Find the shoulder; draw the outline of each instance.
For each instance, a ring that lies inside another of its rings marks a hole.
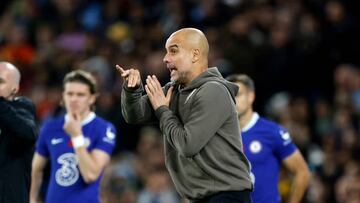
[[[15,105],[20,106],[21,106],[26,109],[32,112],[33,113],[35,113],[35,106],[33,102],[29,99],[25,97],[21,96],[20,97],[16,97],[13,102],[14,102]]]
[[[114,144],[115,142],[117,132],[113,124],[110,122],[98,116],[97,115],[93,121],[93,124],[95,128],[96,134],[95,132],[94,136],[109,144]]]
[[[14,100],[14,102],[19,103],[24,105],[33,107],[34,105],[34,103],[29,99],[25,97],[21,96],[20,97],[16,97]]]
[[[261,117],[259,118],[258,124],[260,128],[265,129],[269,132],[269,135],[279,137],[283,135],[284,133],[288,133],[287,129],[284,128],[284,127],[277,123],[268,119]]]
[[[228,91],[224,85],[219,82],[214,81],[210,81],[205,83],[199,87],[199,93],[200,95],[204,95],[213,97],[218,98],[223,98],[222,96],[226,95],[228,93],[225,91]]]
[[[282,127],[277,123],[273,121],[263,117],[260,117],[259,119],[259,123],[265,127],[269,128],[270,129],[278,129]]]
[[[95,123],[98,125],[106,125],[110,123],[110,122],[103,118],[97,115],[96,115],[93,121]]]
[[[51,118],[49,118],[45,120],[44,121],[42,125],[42,128],[45,129],[47,128],[52,129],[62,128],[64,123],[64,115],[60,116]]]
[[[267,135],[272,137],[271,138],[271,139],[276,146],[280,148],[278,149],[287,149],[287,145],[288,146],[292,147],[293,145],[291,136],[288,130],[282,126],[281,125],[269,120],[265,119],[263,119],[264,128],[266,128],[269,130]]]
[[[33,104],[33,103],[29,98],[22,96],[18,96],[20,97],[16,97],[14,100],[14,101],[21,102],[28,104]]]
[[[222,84],[218,82],[212,81],[208,81],[210,82],[206,82],[200,86],[196,89],[193,89],[189,96],[194,98],[192,101],[196,103],[202,104],[207,106],[209,108],[217,108],[222,109],[224,108],[229,109],[236,108],[234,107],[236,106],[232,105],[231,98],[226,87]]]
[[[101,117],[97,116],[96,116],[93,121],[94,125],[95,125],[100,128],[103,129],[110,128],[108,127],[113,128],[114,128],[114,125],[109,121],[108,121]]]
[[[201,86],[203,87],[210,88],[214,88],[220,90],[222,90],[220,89],[224,90],[226,89],[225,85],[218,81],[213,80],[215,81],[210,81],[206,82]]]

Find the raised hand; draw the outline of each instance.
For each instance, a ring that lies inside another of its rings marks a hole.
[[[131,69],[133,68],[126,70],[121,67],[122,66],[116,65],[116,68],[117,70],[126,82],[127,83],[127,87],[133,88],[138,87],[140,86],[141,82],[140,72],[136,69]]]
[[[155,110],[161,106],[166,105],[164,106],[169,106],[171,97],[172,95],[173,87],[171,86],[168,90],[166,96],[164,94],[161,86],[159,82],[156,77],[156,76],[152,75],[154,76],[147,76],[145,88],[145,90],[153,107],[154,111]]]
[[[69,136],[74,137],[82,134],[82,126],[81,122],[82,122],[81,118],[79,114],[71,113],[69,112],[67,119],[65,121],[63,128]]]

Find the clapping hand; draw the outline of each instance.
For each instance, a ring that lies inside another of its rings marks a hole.
[[[152,75],[154,76],[147,76],[145,88],[145,90],[153,107],[154,111],[155,110],[161,106],[166,105],[164,106],[169,106],[173,90],[173,86],[170,87],[167,92],[166,96],[165,96],[162,88],[159,82],[156,77],[156,76]]]

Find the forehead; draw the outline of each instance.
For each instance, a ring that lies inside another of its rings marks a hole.
[[[2,76],[2,77],[9,74],[10,73],[9,69],[5,68],[1,66],[0,67],[0,76]]]
[[[182,35],[179,33],[178,33],[171,35],[167,40],[165,45],[165,49],[166,47],[167,49],[171,47],[181,47],[183,45],[184,41]]]
[[[69,82],[65,83],[64,87],[64,91],[68,91],[81,92],[89,92],[90,94],[90,89],[88,85],[84,83],[78,82]]]
[[[0,68],[0,77],[3,81],[7,80],[5,81],[9,81],[9,80],[11,77],[11,71],[7,70],[9,69],[4,68]]]

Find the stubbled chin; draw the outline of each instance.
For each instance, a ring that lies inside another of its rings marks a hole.
[[[171,82],[176,82],[177,80],[177,78],[176,77],[172,77],[170,78]]]
[[[175,74],[177,73],[171,73],[170,76],[171,81],[176,81],[178,78],[179,77]]]

